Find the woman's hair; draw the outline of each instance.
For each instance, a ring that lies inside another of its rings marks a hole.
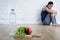
[[[49,4],[47,5],[52,4],[54,3],[51,1],[47,3]]]
[[[49,1],[47,5],[46,4],[46,8],[49,4],[53,4],[53,2],[51,1]]]

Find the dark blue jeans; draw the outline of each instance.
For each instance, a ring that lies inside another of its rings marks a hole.
[[[47,14],[46,18],[44,19],[42,23],[44,24],[42,25],[50,25],[51,21],[53,25],[54,24],[56,23],[56,17],[54,15],[52,18],[51,14]]]

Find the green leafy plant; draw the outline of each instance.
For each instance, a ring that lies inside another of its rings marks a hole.
[[[26,36],[25,29],[25,28],[26,27],[22,26],[18,28],[17,27],[15,35],[22,36],[22,37]]]

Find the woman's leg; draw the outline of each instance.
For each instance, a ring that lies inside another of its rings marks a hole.
[[[47,15],[43,21],[43,23],[42,21],[43,25],[50,25],[51,21],[51,14],[47,14]]]
[[[52,24],[56,24],[56,14],[51,14],[51,18]]]
[[[57,24],[56,19],[56,14],[51,14],[52,25],[55,26],[60,26],[60,24]]]

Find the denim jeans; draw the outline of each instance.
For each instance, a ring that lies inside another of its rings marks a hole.
[[[51,17],[51,14],[47,14],[47,16],[45,18],[42,23],[44,24],[42,25],[50,25],[51,21],[53,25],[55,22],[56,24],[56,17],[55,16]]]

